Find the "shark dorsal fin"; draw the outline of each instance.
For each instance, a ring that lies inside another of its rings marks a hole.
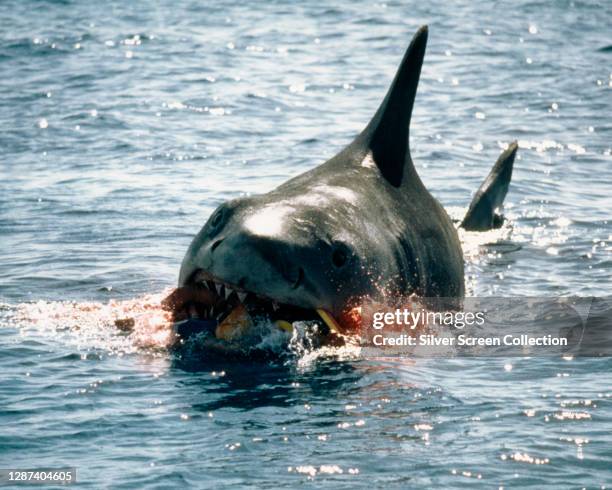
[[[385,98],[373,118],[354,143],[366,150],[367,158],[371,158],[377,166],[384,177],[395,187],[401,186],[405,176],[406,170],[414,171],[409,149],[409,129],[411,117],[427,41],[428,30],[426,25],[417,30],[404,56],[394,79]]]

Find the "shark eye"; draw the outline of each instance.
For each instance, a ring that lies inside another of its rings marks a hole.
[[[342,268],[347,262],[349,258],[350,252],[347,246],[343,244],[336,244],[332,253],[332,262],[335,268]]]

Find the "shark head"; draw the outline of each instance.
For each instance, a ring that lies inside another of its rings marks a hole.
[[[388,256],[385,236],[370,220],[370,213],[363,213],[360,208],[367,203],[367,197],[354,190],[347,183],[312,181],[307,187],[293,188],[281,188],[269,194],[230,201],[219,206],[193,241],[183,261],[180,276],[180,286],[188,285],[194,278],[224,284],[226,295],[231,291],[252,293],[280,304],[286,304],[309,310],[323,309],[337,315],[364,296],[370,297],[376,294],[381,272],[393,258]]]

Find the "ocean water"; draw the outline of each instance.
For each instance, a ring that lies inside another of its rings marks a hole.
[[[80,486],[94,488],[366,487],[599,488],[612,486],[612,400],[610,359],[546,359],[538,358],[389,361],[303,353],[284,363],[216,360],[171,353],[158,300],[176,283],[180,261],[190,241],[219,202],[238,196],[264,192],[325,160],[350,141],[374,113],[415,30],[426,22],[431,31],[411,128],[412,155],[423,181],[453,216],[460,217],[504,145],[517,138],[520,148],[506,208],[509,223],[501,232],[465,235],[467,293],[478,296],[609,296],[612,271],[612,74],[611,3],[606,1],[426,2],[242,2],[110,2],[5,0],[0,8],[0,468],[76,467]],[[140,318],[139,331],[127,335],[113,326],[113,319],[126,315]]]

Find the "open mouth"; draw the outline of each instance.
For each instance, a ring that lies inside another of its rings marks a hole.
[[[271,298],[248,291],[220,280],[203,270],[198,270],[191,276],[186,285],[175,290],[165,301],[165,306],[172,310],[177,326],[186,323],[201,325],[202,329],[212,331],[218,339],[232,341],[247,334],[256,319],[266,319],[282,330],[291,332],[295,321],[323,321],[327,333],[339,331],[339,326],[330,314],[321,309],[308,309],[278,302]]]

